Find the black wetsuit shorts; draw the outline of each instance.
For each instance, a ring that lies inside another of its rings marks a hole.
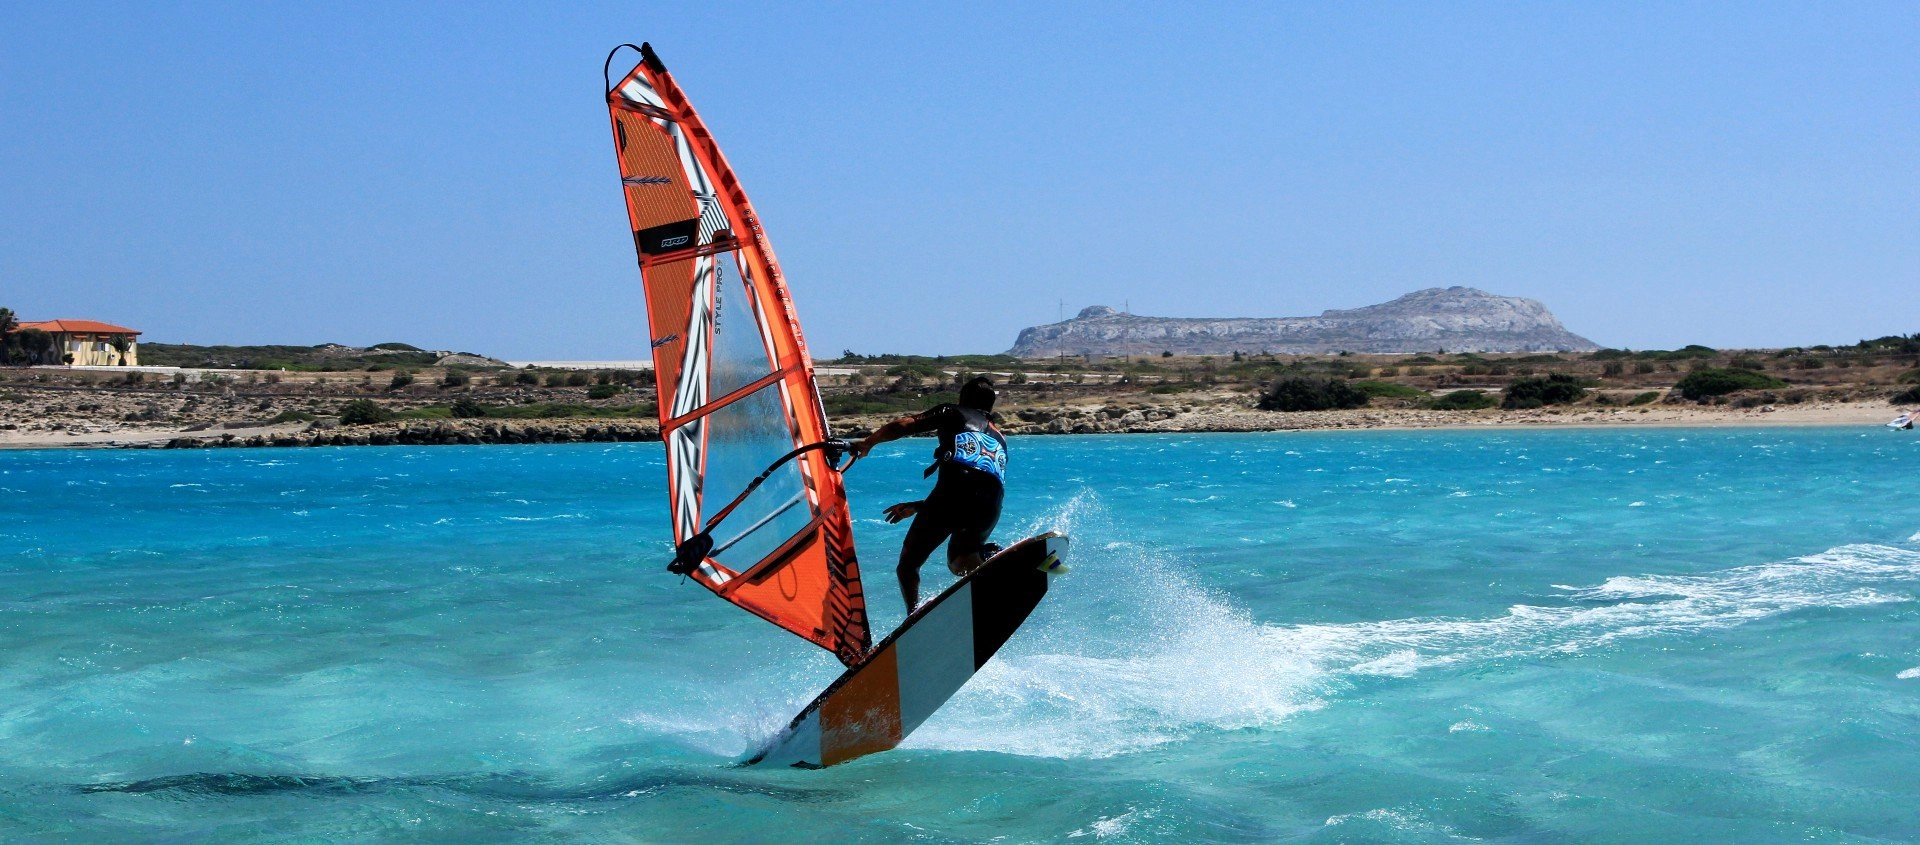
[[[943,462],[939,469],[939,480],[914,517],[902,547],[900,561],[902,567],[919,567],[943,541],[948,541],[948,560],[980,551],[995,527],[1000,516],[1004,491],[1001,481],[990,474],[950,462]]]

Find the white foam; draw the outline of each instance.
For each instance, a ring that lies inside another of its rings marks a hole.
[[[1326,826],[1342,825],[1357,819],[1376,823],[1396,831],[1451,834],[1452,832],[1426,819],[1417,811],[1404,811],[1388,808],[1379,808],[1360,813],[1341,814],[1330,817],[1325,822]]]
[[[1136,821],[1152,819],[1154,815],[1150,810],[1131,809],[1117,816],[1099,818],[1086,827],[1077,829],[1068,833],[1068,838],[1078,838],[1090,835],[1100,839],[1125,835]]]
[[[1112,756],[1176,740],[1200,726],[1229,729],[1274,724],[1303,709],[1321,706],[1315,687],[1325,672],[1291,651],[1290,643],[1265,636],[1268,627],[1254,622],[1136,543],[1122,543],[1088,555],[1095,539],[1122,536],[1096,496],[1085,493],[1025,529],[1028,534],[1057,529],[1076,536],[1075,571],[1040,608],[1034,621],[907,742],[908,746],[995,751],[1045,757]],[[1070,623],[1079,620],[1127,619],[1126,625]]]
[[[1857,607],[1912,600],[1903,588],[1920,579],[1920,552],[1879,545],[1846,546],[1795,560],[1684,576],[1650,575],[1615,576],[1593,587],[1561,587],[1574,602],[1557,606],[1514,605],[1502,616],[1478,619],[1420,618],[1341,624],[1260,624],[1139,542],[1111,542],[1123,532],[1095,495],[1087,493],[1027,529],[1068,531],[1079,541],[1076,572],[1041,609],[1038,622],[1009,644],[956,698],[909,740],[909,745],[1054,757],[1112,756],[1176,740],[1197,731],[1273,727],[1302,712],[1324,706],[1361,678],[1410,678],[1433,669],[1600,648],[1624,639],[1669,636],[1735,626],[1800,609]],[[1460,722],[1453,732],[1489,730],[1476,722]],[[1098,554],[1087,554],[1096,538],[1108,540]]]
[[[1903,670],[1896,674],[1896,678],[1905,680],[1920,679],[1920,667],[1916,667]]]
[[[1419,654],[1410,648],[1391,653],[1383,657],[1361,663],[1353,666],[1348,670],[1354,674],[1366,675],[1406,677],[1415,674],[1419,668],[1420,658]]]
[[[1094,494],[1086,492],[1007,537],[1057,530],[1074,535],[1074,574],[1063,578],[1029,624],[963,690],[906,741],[908,747],[987,751],[1056,758],[1107,757],[1141,750],[1206,731],[1270,728],[1337,699],[1359,682],[1401,682],[1432,670],[1600,648],[1624,639],[1670,636],[1729,627],[1803,609],[1859,607],[1911,600],[1911,585],[1920,580],[1920,552],[1875,545],[1845,546],[1805,558],[1691,575],[1621,575],[1592,586],[1555,586],[1569,598],[1565,605],[1513,605],[1502,615],[1483,618],[1415,618],[1340,624],[1269,625],[1252,619],[1227,598],[1205,588],[1179,563],[1130,534]],[[794,712],[775,703],[729,726],[751,736],[766,733]],[[797,707],[818,690],[796,677],[792,683]],[[1465,720],[1448,728],[1455,733],[1491,730]],[[1383,809],[1375,822],[1408,822]],[[1920,679],[1917,666],[1898,677]],[[1102,835],[1096,822],[1083,835]]]

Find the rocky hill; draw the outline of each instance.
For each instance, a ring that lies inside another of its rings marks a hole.
[[[1232,352],[1285,354],[1462,352],[1529,352],[1592,351],[1601,348],[1588,339],[1571,333],[1537,300],[1499,296],[1468,287],[1422,289],[1386,303],[1346,310],[1329,310],[1316,317],[1268,318],[1162,318],[1121,313],[1104,306],[1087,307],[1071,320],[1024,329],[1008,354],[1031,358],[1073,355],[1227,354]]]

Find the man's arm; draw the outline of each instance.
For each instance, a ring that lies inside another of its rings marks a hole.
[[[866,456],[873,446],[930,430],[934,427],[933,421],[922,418],[926,415],[911,415],[898,418],[887,423],[852,445],[849,451],[853,457],[858,458]]]

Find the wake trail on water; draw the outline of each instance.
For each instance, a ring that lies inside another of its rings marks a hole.
[[[1564,604],[1511,606],[1502,616],[1481,619],[1415,618],[1344,624],[1277,624],[1257,621],[1228,596],[1201,583],[1190,564],[1136,541],[1094,493],[1085,493],[1034,522],[1025,533],[1059,529],[1074,536],[1073,574],[1056,581],[1034,617],[962,691],[905,742],[903,747],[987,751],[1053,758],[1105,757],[1146,749],[1205,731],[1271,728],[1304,711],[1333,705],[1369,678],[1409,678],[1428,671],[1480,667],[1516,659],[1579,654],[1625,640],[1729,628],[1776,615],[1817,608],[1845,608],[1911,601],[1909,586],[1920,580],[1920,552],[1881,545],[1850,545],[1792,560],[1689,575],[1616,576],[1592,587],[1553,585]]]

